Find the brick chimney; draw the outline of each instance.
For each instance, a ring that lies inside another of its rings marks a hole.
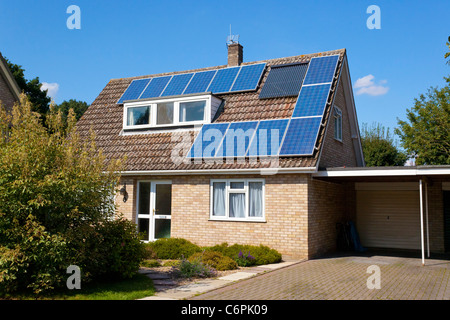
[[[230,43],[232,44],[228,44],[228,67],[237,66],[239,66],[243,61],[243,46],[238,43]]]

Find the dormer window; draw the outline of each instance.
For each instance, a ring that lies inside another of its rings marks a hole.
[[[155,128],[189,126],[200,124],[210,123],[216,112],[221,102],[221,100],[211,95],[187,96],[174,98],[124,103],[124,129],[136,129]]]

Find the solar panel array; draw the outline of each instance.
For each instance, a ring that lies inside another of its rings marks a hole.
[[[215,94],[223,94],[233,92],[240,92],[256,90],[260,80],[266,64],[262,63],[207,71],[152,78],[133,80],[127,89],[117,103],[121,104],[125,101],[190,94],[211,92]]]
[[[308,67],[308,63],[300,63],[296,64],[272,66],[261,90],[259,97],[261,99],[281,97],[298,96],[301,87]]]
[[[283,156],[308,156],[314,153],[315,147],[336,69],[339,59],[338,55],[319,57],[312,58],[306,72],[292,117],[288,119],[283,119],[207,124],[203,126],[188,154],[188,158],[203,158]],[[229,70],[220,76],[226,78],[227,74],[235,71]],[[245,86],[239,81],[239,85]]]

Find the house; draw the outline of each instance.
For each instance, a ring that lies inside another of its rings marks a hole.
[[[18,102],[20,98],[20,93],[21,91],[12,74],[8,66],[6,61],[0,53],[0,99],[1,103],[5,105],[8,110],[11,110],[15,102]]]
[[[127,218],[136,222],[145,242],[166,237],[184,238],[200,245],[212,245],[222,243],[263,244],[276,249],[286,256],[301,258],[311,258],[336,249],[337,222],[357,221],[363,246],[390,247],[392,239],[404,237],[415,244],[403,247],[417,249],[417,236],[421,240],[419,206],[419,169],[410,168],[407,177],[391,170],[385,181],[365,167],[351,83],[349,66],[345,49],[244,63],[242,44],[231,42],[228,46],[228,64],[215,67],[110,80],[77,124],[79,132],[86,135],[91,127],[96,134],[97,144],[108,158],[127,156],[126,169],[122,172],[121,187],[127,196],[117,196],[118,210]],[[429,231],[433,250],[444,251],[444,217],[442,187],[448,188],[448,168],[443,168],[435,184],[431,184],[432,175],[427,175],[429,200],[441,201],[429,210]],[[380,201],[392,201],[388,217],[381,222],[384,208],[375,206]],[[408,225],[397,222],[398,216],[415,221]],[[397,221],[392,229],[382,225],[387,222]],[[403,211],[403,205],[409,208],[402,217],[396,210]],[[402,248],[402,242],[398,241],[394,248]],[[415,229],[405,232],[402,227]]]

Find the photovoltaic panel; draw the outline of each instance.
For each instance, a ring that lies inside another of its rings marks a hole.
[[[265,68],[265,63],[261,64],[258,64],[242,66],[240,71],[230,91],[230,92],[243,91],[252,90],[256,90],[262,74]]]
[[[229,68],[219,69],[217,72],[208,89],[206,90],[215,93],[228,93],[240,69],[240,67],[231,67],[233,68]]]
[[[295,107],[292,116],[293,117],[322,116],[324,112],[328,98],[331,86],[330,82],[329,84],[307,86],[303,86],[301,90]]]
[[[174,75],[168,84],[161,96],[168,96],[181,95],[185,89],[191,79],[193,75],[193,73],[190,73],[186,74]]]
[[[212,124],[205,124],[200,131],[195,140],[187,156],[189,158],[210,158],[214,157],[215,153],[219,148],[222,140],[229,125],[229,123],[214,123]]]
[[[303,85],[315,84],[332,82],[336,69],[337,63],[339,59],[339,55],[332,55],[334,56],[315,57],[311,59],[306,76],[304,80]]]
[[[283,97],[294,96],[298,96],[301,87],[308,67],[307,62],[302,64],[296,64],[280,66],[272,66],[268,75],[261,90],[259,97],[261,99],[268,98]]]
[[[248,122],[235,122],[231,123],[228,129],[221,145],[217,152],[215,157],[244,157],[246,153],[251,140],[259,121],[250,121]]]
[[[218,70],[210,70],[212,71],[207,71],[195,73],[191,81],[188,85],[183,94],[188,94],[201,93],[206,92],[207,89],[217,71]]]
[[[127,89],[117,103],[119,104],[122,103],[127,100],[134,100],[138,99],[142,92],[150,81],[151,79],[149,78],[147,79],[143,79],[133,80]]]
[[[173,77],[171,76],[163,76],[165,77],[161,77],[153,78],[152,80],[144,91],[140,97],[140,99],[159,97],[169,81]]]
[[[315,146],[318,134],[321,124],[321,117],[312,117],[308,118],[292,118],[290,121],[279,155],[282,156],[291,156],[312,155],[314,151]]]
[[[258,157],[269,156],[277,156],[279,151],[284,134],[289,121],[289,119],[281,119],[277,120],[270,120],[260,121],[247,153],[247,156],[251,157],[260,156]]]

